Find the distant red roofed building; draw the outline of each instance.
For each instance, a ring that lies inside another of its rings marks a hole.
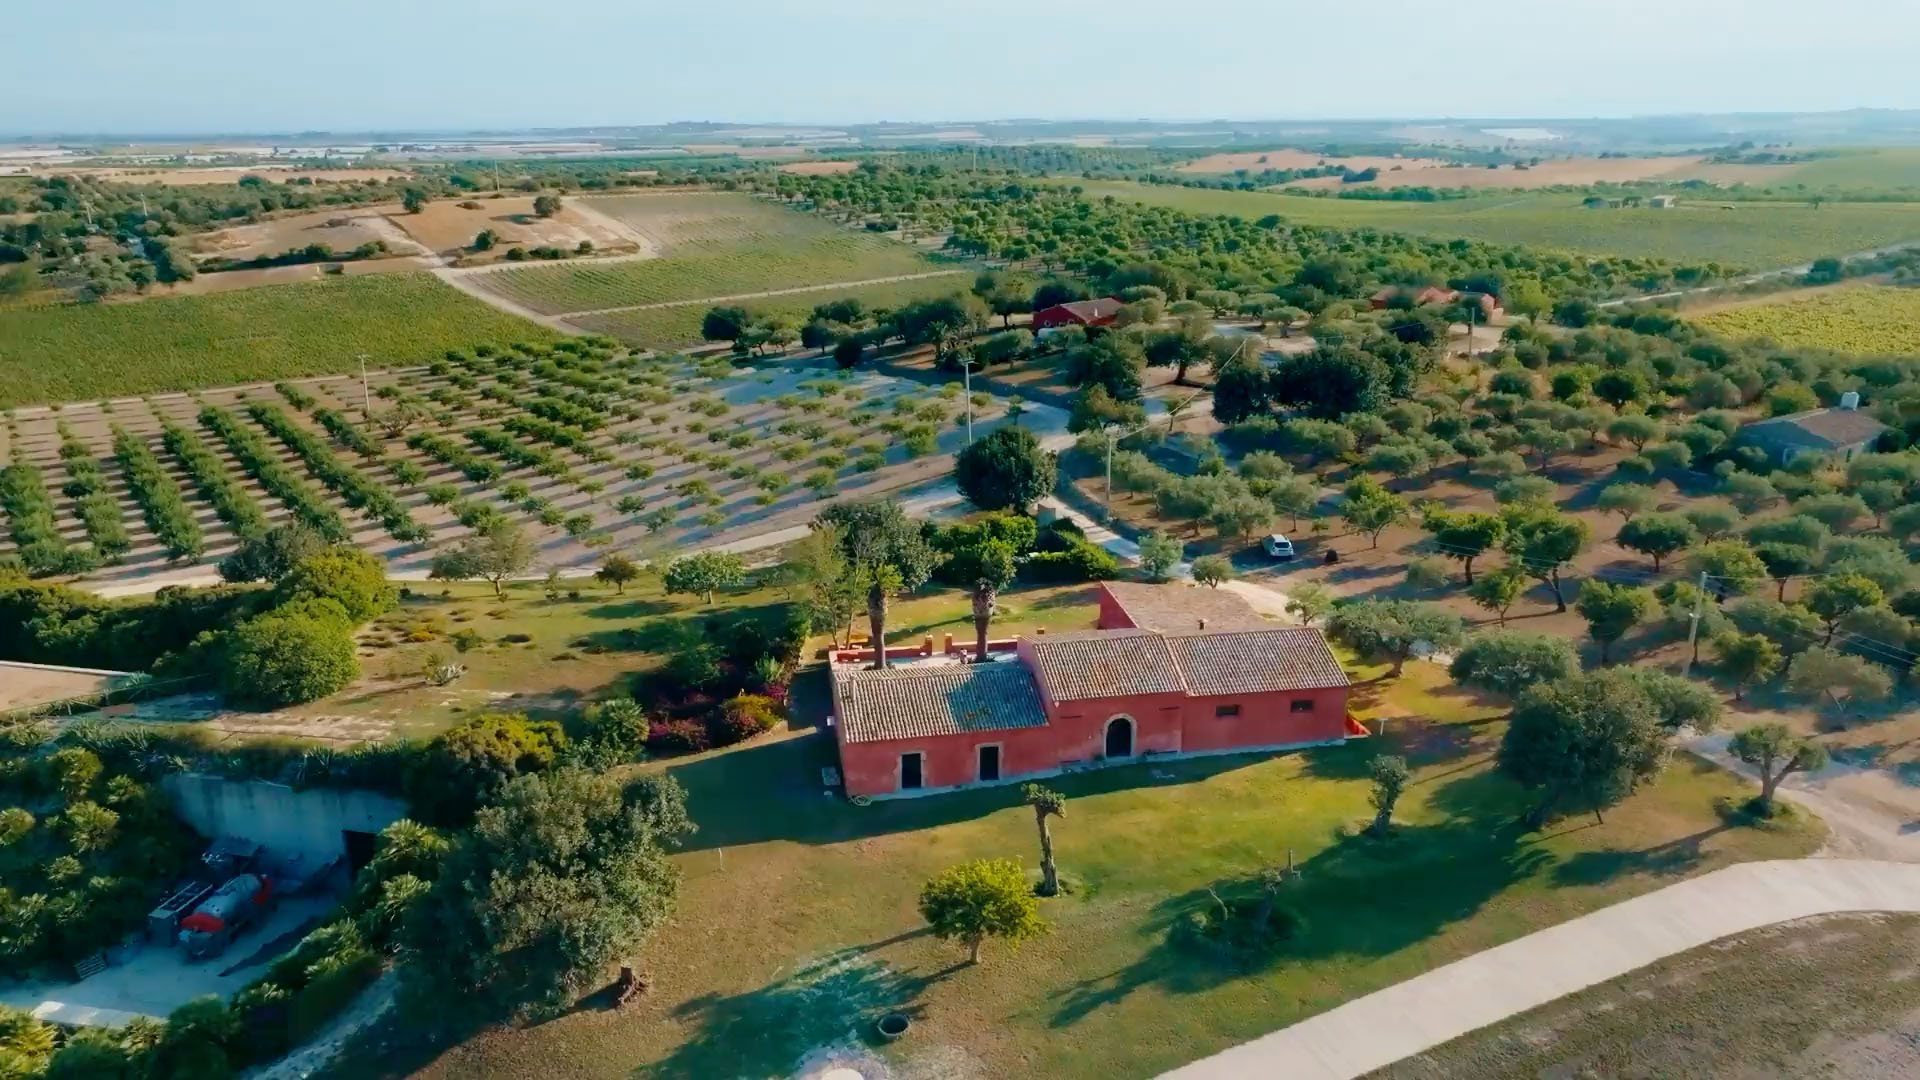
[[[1503,316],[1504,311],[1496,297],[1486,293],[1463,293],[1457,290],[1431,286],[1416,289],[1404,286],[1391,286],[1380,290],[1369,298],[1369,306],[1374,310],[1383,310],[1394,306],[1397,299],[1412,307],[1452,304],[1464,297],[1472,298],[1480,307],[1483,321]]]
[[[885,798],[1029,779],[1151,756],[1189,756],[1330,744],[1364,733],[1347,715],[1349,680],[1320,630],[1266,622],[1235,594],[1188,585],[1104,584],[1097,629],[1021,638],[990,663],[968,663],[964,647],[935,656],[929,644],[921,656],[886,670],[869,670],[870,649],[844,654],[832,667],[834,725],[847,795]]]
[[[1036,333],[1048,329],[1066,326],[1079,326],[1085,328],[1105,327],[1114,324],[1124,303],[1117,298],[1108,297],[1059,304],[1034,312],[1030,328]]]

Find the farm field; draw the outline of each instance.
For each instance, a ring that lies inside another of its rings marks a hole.
[[[1531,189],[1563,185],[1585,185],[1660,180],[1677,182],[1706,177],[1711,168],[1699,156],[1674,156],[1550,159],[1528,168],[1471,166],[1433,158],[1365,156],[1333,157],[1297,150],[1214,154],[1182,165],[1177,171],[1190,174],[1213,175],[1249,170],[1310,168],[1324,164],[1355,170],[1377,169],[1380,175],[1374,180],[1347,184],[1339,177],[1323,177],[1294,181],[1284,186],[1305,189],[1349,190],[1423,186],[1437,188]]]
[[[1804,854],[1820,842],[1817,823],[1764,830],[1726,827],[1714,806],[1743,792],[1742,782],[1685,757],[1596,826],[1526,836],[1510,826],[1522,794],[1490,769],[1502,709],[1453,687],[1437,667],[1415,663],[1400,680],[1365,684],[1357,701],[1363,715],[1394,714],[1393,752],[1409,753],[1416,775],[1401,805],[1402,835],[1383,850],[1353,830],[1367,816],[1365,764],[1378,747],[1357,744],[1302,753],[1156,762],[1049,780],[1069,797],[1068,816],[1053,829],[1058,860],[1074,891],[1041,907],[1052,932],[1013,951],[990,945],[980,966],[925,933],[914,900],[921,883],[941,868],[972,857],[1034,858],[1033,817],[1013,787],[857,807],[819,796],[818,768],[833,761],[828,735],[813,732],[650,765],[681,781],[701,831],[675,860],[686,875],[673,927],[635,959],[654,987],[644,1001],[621,1011],[584,1009],[543,1024],[486,1032],[419,1069],[428,1078],[795,1076],[842,1060],[880,1076],[862,1032],[880,1013],[899,1008],[914,1017],[912,1035],[883,1051],[890,1076],[1115,1078],[1149,1076],[1458,957],[1730,861]],[[1310,929],[1268,961],[1232,961],[1180,944],[1170,928],[1213,902],[1208,890],[1246,896],[1254,869],[1284,861],[1291,852],[1302,872],[1295,903]],[[765,913],[743,932],[742,908]],[[1384,669],[1360,665],[1355,676],[1368,681]]]
[[[1694,320],[1713,331],[1738,339],[1766,339],[1785,346],[1822,348],[1861,354],[1920,354],[1920,289],[1889,286],[1862,285],[1829,290],[1813,296],[1743,305],[1701,316]]]
[[[1915,942],[1920,919],[1910,915],[1855,914],[1804,920],[1758,930],[1693,950],[1469,1035],[1373,1074],[1383,1080],[1421,1080],[1452,1076],[1505,1080],[1550,1076],[1817,1076],[1843,1080],[1869,1080],[1920,1072],[1912,1031],[1920,1000],[1920,985],[1910,976],[1920,958]]]
[[[242,167],[135,168],[127,167],[64,167],[55,165],[34,169],[36,173],[55,175],[66,174],[129,183],[163,184],[173,186],[232,185],[247,176],[259,176],[271,182],[284,183],[296,180],[311,180],[317,183],[337,183],[390,180],[411,175],[406,170],[375,168],[316,169],[275,165],[261,165]]]
[[[191,240],[193,254],[200,257],[219,256],[239,260],[278,255],[291,249],[322,243],[342,254],[369,242],[385,242],[394,256],[424,254],[426,250],[392,227],[378,209],[331,209],[277,217],[194,235]]]
[[[645,359],[609,348],[570,342],[555,350],[532,342],[501,351],[486,346],[424,368],[379,372],[371,379],[377,414],[404,407],[415,419],[398,427],[365,420],[361,380],[347,376],[74,406],[10,418],[0,464],[25,463],[49,498],[58,550],[88,555],[87,582],[115,588],[143,580],[176,581],[279,522],[297,518],[323,534],[374,551],[398,571],[423,571],[435,549],[503,517],[524,526],[537,545],[536,570],[597,564],[603,551],[664,552],[806,522],[825,498],[890,490],[945,475],[964,437],[958,388],[932,390],[907,380],[798,365],[735,370],[727,360]],[[976,426],[988,431],[1007,416],[1004,403],[982,393],[974,398]]]
[[[819,218],[763,204],[745,212],[741,195],[720,212],[656,212],[654,203],[641,208],[626,200],[651,200],[661,195],[595,199],[596,209],[659,239],[665,258],[598,265],[583,263],[490,271],[474,278],[478,286],[542,314],[558,314],[921,273],[942,268],[911,247],[891,239],[847,230]]]
[[[1891,203],[1827,204],[1818,210],[1799,204],[1739,203],[1734,210],[1717,209],[1718,204],[1685,203],[1673,210],[1628,209],[1595,211],[1580,206],[1577,195],[1490,195],[1433,203],[1350,200],[1140,184],[1121,181],[1078,181],[1093,198],[1108,195],[1200,213],[1236,214],[1251,218],[1277,213],[1290,222],[1344,228],[1368,227],[1446,238],[1456,237],[1598,254],[1659,257],[1682,263],[1718,262],[1727,267],[1761,270],[1920,239],[1920,204]]]
[[[0,408],[171,391],[357,370],[356,354],[365,353],[370,367],[424,363],[450,348],[487,340],[543,342],[556,338],[552,331],[499,311],[420,272],[332,278],[199,296],[158,297],[125,303],[15,308],[0,316],[6,343],[0,351]]]
[[[427,203],[418,214],[408,214],[395,207],[383,208],[391,224],[426,250],[472,262],[499,261],[511,247],[557,246],[571,252],[583,241],[591,243],[597,254],[620,254],[645,250],[644,239],[614,220],[580,207],[581,199],[565,198],[558,214],[542,219],[533,212],[533,196],[500,198],[480,197],[459,200],[441,199]],[[486,252],[469,252],[476,235],[484,230],[492,230],[499,238],[494,248]]]
[[[1920,147],[1895,147],[1860,150],[1790,166],[1792,183],[1812,188],[1865,189],[1920,189]]]
[[[739,302],[755,313],[801,321],[817,303],[845,298],[857,299],[869,309],[896,308],[908,302],[945,296],[964,289],[968,282],[960,272],[932,277],[848,288],[830,286]],[[701,342],[701,320],[711,304],[702,299],[668,305],[569,317],[569,322],[591,332],[609,334],[636,348],[669,348]]]

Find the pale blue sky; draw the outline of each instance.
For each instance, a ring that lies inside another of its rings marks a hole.
[[[461,0],[327,0],[324,4],[251,0],[12,0],[0,46],[0,133],[362,130],[374,128],[575,126],[705,119],[772,122],[1040,118],[1229,118],[1626,115],[1671,112],[1920,107],[1911,51],[1920,38],[1920,3],[1907,0],[1545,0],[1477,4],[1428,0],[1125,0],[1066,4],[1029,0]]]

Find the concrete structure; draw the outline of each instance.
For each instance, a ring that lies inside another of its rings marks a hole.
[[[1887,426],[1859,409],[1859,394],[1848,392],[1839,407],[1818,409],[1757,421],[1743,426],[1735,437],[1736,444],[1760,447],[1772,459],[1784,465],[1804,454],[1819,453],[1846,460],[1871,450]]]
[[[1755,862],[1731,866],[1634,898],[1464,958],[1163,1075],[1178,1080],[1238,1080],[1245,1077],[1283,1077],[1292,1080],[1342,1080],[1363,1075],[1469,1033],[1660,960],[1736,934],[1790,920],[1843,912],[1920,912],[1920,865],[1866,860],[1812,859]]]
[[[310,870],[341,858],[356,866],[370,856],[374,835],[407,814],[407,807],[398,800],[374,792],[325,788],[297,789],[265,781],[240,781],[202,774],[170,774],[161,783],[174,802],[175,810],[198,834],[210,838],[232,837],[250,840],[263,846],[276,866],[298,855]]]
[[[1348,680],[1320,630],[1267,623],[1238,594],[1190,586],[1111,583],[1103,586],[1097,629],[1036,636],[989,646],[990,662],[973,663],[966,647],[889,649],[906,660],[887,671],[869,669],[870,649],[834,656],[832,685],[842,776],[849,796],[893,797],[1022,780],[1151,756],[1197,755],[1322,745],[1365,733],[1347,717]]]
[[[1124,303],[1115,297],[1102,298],[1059,304],[1033,312],[1030,327],[1037,334],[1044,330],[1066,326],[1080,326],[1084,328],[1104,327],[1113,324]]]
[[[1655,195],[1648,199],[1647,206],[1652,209],[1669,209],[1677,207],[1680,201],[1679,196],[1667,195]]]

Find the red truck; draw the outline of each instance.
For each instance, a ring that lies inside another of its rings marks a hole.
[[[215,956],[222,952],[239,932],[266,914],[274,897],[272,880],[249,872],[232,878],[198,905],[193,912],[180,920],[178,941],[189,958],[197,960]]]

